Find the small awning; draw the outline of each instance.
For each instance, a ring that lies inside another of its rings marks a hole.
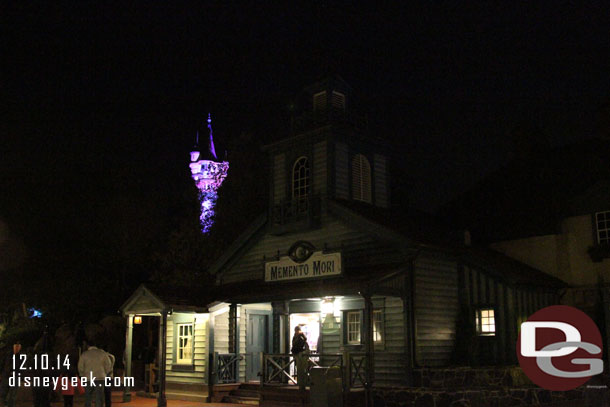
[[[160,314],[163,312],[206,313],[208,311],[206,306],[189,301],[187,296],[182,297],[178,296],[173,296],[163,291],[156,290],[154,291],[142,283],[123,305],[119,309],[123,315],[136,314],[144,315],[147,314]]]

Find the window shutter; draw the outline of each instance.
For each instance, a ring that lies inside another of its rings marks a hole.
[[[331,103],[332,107],[335,109],[344,111],[345,109],[345,96],[344,94],[339,92],[334,91],[332,92]]]
[[[352,195],[353,199],[369,203],[372,203],[371,184],[371,169],[368,160],[361,154],[356,154],[352,161]]]
[[[313,99],[313,108],[314,112],[317,111],[325,110],[327,106],[326,90],[325,91],[314,94]]]

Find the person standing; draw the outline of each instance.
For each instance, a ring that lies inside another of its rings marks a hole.
[[[108,373],[112,368],[112,364],[110,359],[105,351],[94,346],[90,346],[87,351],[83,352],[78,363],[78,370],[81,377],[87,377],[87,386],[85,390],[85,407],[91,407],[92,398],[95,397],[95,407],[103,407],[104,395],[104,381]],[[89,382],[93,379],[93,382]]]
[[[111,407],[112,401],[111,402],[112,391],[112,387],[113,385],[112,382],[109,386],[105,386],[104,389],[105,407]],[[111,380],[114,376],[114,371],[115,357],[111,353],[107,352],[106,353],[109,358],[111,362],[111,367],[110,371],[107,372],[107,375]]]
[[[19,341],[15,341],[12,352],[7,355],[3,360],[0,369],[1,375],[0,380],[0,406],[15,407],[18,388],[17,386],[9,386],[9,379],[13,374],[15,369],[13,367],[19,368],[20,364],[21,345]],[[13,366],[13,360],[15,360],[15,364]]]
[[[294,356],[297,369],[297,381],[300,390],[305,390],[307,385],[307,378],[308,356],[309,347],[306,337],[302,331],[300,325],[297,325],[294,330],[294,335],[292,339],[292,345],[291,352]]]

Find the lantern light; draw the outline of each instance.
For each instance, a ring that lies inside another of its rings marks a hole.
[[[138,325],[141,324],[142,324],[142,317],[140,316],[135,316],[134,319],[134,324]]]

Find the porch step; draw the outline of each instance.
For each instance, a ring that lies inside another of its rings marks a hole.
[[[232,390],[229,394],[224,396],[222,399],[222,403],[232,403],[244,405],[250,405],[259,406],[260,402],[260,385],[254,384],[245,383],[240,385],[237,389]]]
[[[223,397],[223,403],[230,403],[246,405],[253,405],[258,406],[259,404],[259,398],[251,397],[247,397],[231,395],[230,395]]]
[[[238,388],[238,389],[231,392],[232,395],[244,397],[248,397],[260,399],[260,392],[258,391],[246,389]]]

